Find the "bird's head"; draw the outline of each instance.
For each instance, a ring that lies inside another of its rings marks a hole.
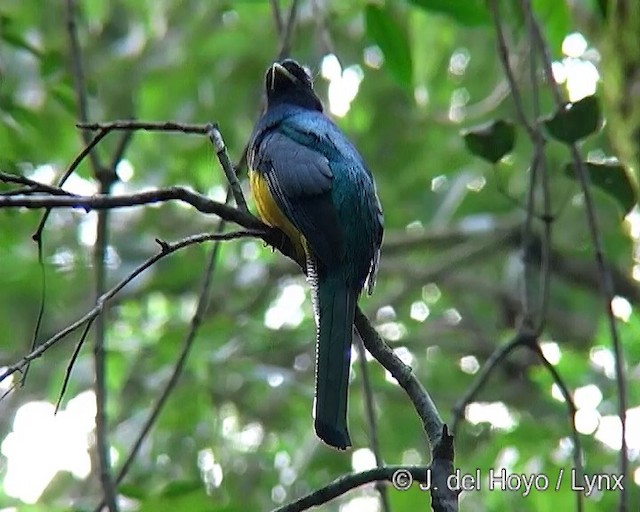
[[[265,86],[268,105],[272,106],[276,104],[283,103],[294,105],[313,110],[323,111],[322,104],[314,91],[311,76],[303,67],[293,60],[288,59],[281,62],[277,62],[268,68],[265,77]]]

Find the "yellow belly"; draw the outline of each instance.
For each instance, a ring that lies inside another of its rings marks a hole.
[[[259,173],[250,170],[249,175],[250,181],[250,185],[259,215],[263,222],[273,227],[280,228],[289,238],[293,244],[297,255],[304,262],[306,241],[299,231],[293,225],[282,212],[273,198],[268,188],[266,181]]]

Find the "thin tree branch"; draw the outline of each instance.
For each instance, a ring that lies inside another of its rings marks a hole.
[[[227,152],[223,138],[217,126],[218,125],[210,124],[208,135],[213,145],[228,182],[236,204],[241,211],[245,212],[249,211],[239,182],[237,176]]]
[[[624,353],[619,335],[615,317],[612,310],[612,303],[614,296],[612,279],[610,270],[603,253],[603,246],[590,187],[590,179],[575,143],[571,149],[576,175],[582,189],[590,234],[594,248],[596,263],[598,270],[600,288],[604,304],[609,332],[613,347],[615,359],[615,369],[618,404],[618,415],[620,419],[622,428],[620,458],[620,473],[626,481],[629,471],[628,456],[626,434],[626,421],[627,401]],[[624,487],[620,492],[619,511],[623,512],[627,510],[627,491]]]
[[[66,16],[67,32],[69,39],[71,65],[74,82],[74,87],[77,97],[78,117],[81,122],[85,122],[88,118],[88,106],[87,91],[84,74],[76,21],[76,0],[67,0],[66,5]],[[95,152],[91,151],[89,155],[94,171],[97,172],[102,167]],[[90,141],[89,134],[83,130],[82,135],[85,145],[89,145]]]
[[[368,365],[366,357],[366,352],[361,337],[357,335],[355,345],[359,358],[359,365],[362,376],[362,385],[364,397],[364,410],[367,421],[371,448],[374,454],[376,465],[379,468],[383,468],[384,464],[381,454],[378,437],[375,410],[374,398],[369,377]],[[383,512],[390,512],[391,508],[385,486],[378,482],[376,482],[376,489],[379,493]]]
[[[77,127],[82,129],[108,133],[112,131],[140,131],[138,130],[153,132],[178,132],[188,134],[208,135],[211,128],[211,124],[215,125],[215,123],[200,124],[187,124],[170,121],[160,122],[153,122],[133,120],[116,120],[118,121],[95,123],[77,123]]]
[[[576,472],[576,482],[583,482],[582,448],[579,434],[575,424],[575,419],[577,410],[570,391],[564,380],[556,369],[547,359],[544,354],[538,342],[530,347],[538,356],[543,365],[551,375],[554,381],[558,387],[567,405],[568,414],[573,443],[573,448],[572,452],[574,461],[574,468]],[[576,511],[581,512],[584,510],[584,497],[582,492],[576,491]]]
[[[54,414],[57,414],[61,405],[69,383],[73,368],[91,328],[95,319],[93,319],[86,322],[85,328],[69,360],[66,368],[62,386],[57,399]]]
[[[96,398],[96,447],[100,469],[100,479],[102,484],[104,498],[109,512],[117,512],[118,508],[116,500],[117,492],[112,473],[107,413],[108,391],[106,383],[107,362],[105,348],[107,324],[106,317],[108,310],[108,303],[103,303],[102,313],[95,319],[94,357],[95,379],[94,387]],[[96,304],[98,303],[106,288],[107,273],[106,259],[109,231],[109,210],[100,210],[98,214],[96,243],[94,249],[95,289]],[[104,172],[100,178],[101,183],[100,189],[103,194],[109,194],[111,186],[111,180]]]
[[[431,468],[433,481],[442,484],[433,486],[431,490],[432,506],[435,512],[444,512],[457,511],[457,492],[446,484],[448,478],[453,472],[453,437],[449,435],[447,428],[440,417],[436,407],[429,394],[412,372],[411,368],[404,364],[387,344],[382,339],[358,306],[355,316],[355,325],[366,348],[395,379],[407,394],[423,424],[424,430],[431,446],[432,459]]]
[[[522,101],[516,78],[509,62],[509,52],[502,27],[501,21],[497,0],[490,0],[489,4],[492,16],[497,37],[498,49],[498,53],[500,58],[503,63],[503,67],[509,84],[514,102],[516,114],[520,123],[527,132],[530,138],[534,140],[536,135],[534,130],[530,124],[527,118]]]
[[[332,40],[331,35],[327,27],[326,19],[326,15],[323,8],[326,7],[326,3],[319,0],[311,0],[311,5],[313,16],[316,21],[317,30],[319,31],[319,39],[322,45],[320,51],[324,54],[331,53],[336,55],[335,46]]]
[[[278,36],[281,37],[284,29],[284,23],[282,17],[282,13],[280,7],[279,0],[270,0],[271,9],[274,20],[274,22]]]
[[[626,480],[629,473],[629,467],[626,434],[626,421],[627,401],[626,384],[624,372],[625,363],[623,350],[611,304],[614,296],[614,290],[611,272],[604,256],[603,244],[591,191],[590,180],[576,143],[572,143],[570,147],[574,170],[582,191],[584,200],[588,226],[594,249],[599,278],[599,285],[604,304],[609,332],[615,357],[615,371],[617,388],[618,412],[622,427],[620,456],[619,457],[620,473]],[[548,82],[558,108],[564,108],[564,102],[553,76],[549,51],[533,11],[529,0],[522,0],[522,7],[543,58],[543,65]],[[618,509],[622,512],[628,509],[628,501],[627,490],[625,486],[620,492]]]
[[[286,25],[284,31],[280,33],[280,49],[277,60],[280,61],[289,55],[291,48],[291,44],[296,22],[299,0],[292,0],[291,6],[289,12]]]
[[[535,330],[537,336],[541,335],[545,327],[548,313],[550,298],[550,276],[551,272],[550,261],[552,238],[551,230],[553,219],[551,205],[551,198],[550,185],[545,153],[545,139],[540,129],[539,122],[541,115],[540,94],[537,74],[538,68],[538,54],[531,32],[531,21],[528,17],[526,21],[532,50],[530,55],[529,76],[532,88],[533,110],[533,127],[536,133],[534,144],[535,155],[538,155],[538,169],[541,186],[543,209],[542,217],[543,229],[540,241],[541,248],[540,255],[540,279],[539,302],[537,310],[538,320]],[[581,505],[581,496],[579,500]]]
[[[112,157],[109,169],[113,169],[115,174],[117,166],[124,156],[124,155],[132,140],[135,131],[125,131],[121,136]]]
[[[382,339],[359,308],[356,308],[355,324],[366,348],[391,374],[408,395],[422,421],[425,432],[432,447],[439,442],[444,424],[429,394],[415,376],[410,367],[404,364],[394,352]]]
[[[46,294],[47,290],[46,283],[46,274],[43,256],[43,251],[42,242],[37,242],[38,262],[40,281],[40,299],[37,317],[32,335],[30,351],[34,350],[37,344],[38,337],[44,316],[46,307]],[[22,374],[19,385],[24,386],[29,370],[29,365],[27,365],[22,372]]]
[[[533,19],[525,13],[525,21],[532,49],[529,67],[533,101],[533,125],[536,135],[534,145],[542,194],[543,212],[542,217],[544,226],[540,242],[540,279],[539,302],[537,310],[538,318],[537,324],[534,328],[537,338],[541,335],[545,327],[549,310],[551,269],[550,264],[552,236],[551,234],[552,222],[550,185],[545,155],[545,139],[540,129],[539,121],[541,117],[540,97],[537,77],[538,65],[538,53],[539,47],[536,43],[534,34]],[[535,352],[561,391],[567,405],[568,418],[574,446],[572,450],[574,467],[578,481],[582,482],[583,474],[582,451],[580,438],[575,422],[576,408],[570,391],[559,372],[545,357],[538,340],[528,348]],[[576,491],[575,495],[577,512],[582,512],[584,508],[584,494]]]
[[[527,257],[528,250],[532,243],[534,237],[532,229],[532,225],[534,217],[535,203],[535,194],[540,162],[543,157],[543,147],[536,144],[530,168],[530,176],[528,188],[526,209],[527,213],[523,228],[521,244],[521,257],[523,261],[524,269],[524,274],[522,294],[523,316],[523,321],[529,329],[536,323],[535,317],[536,313],[532,309],[533,290],[531,285],[533,280],[534,270],[530,258]]]
[[[99,315],[96,319],[95,325],[94,356],[95,378],[94,388],[96,397],[96,438],[95,443],[99,469],[99,478],[102,486],[103,494],[109,512],[118,512],[117,493],[112,479],[111,468],[110,445],[108,439],[106,368],[105,351],[106,325],[104,315]],[[67,26],[70,44],[70,53],[78,110],[78,118],[82,123],[88,120],[88,106],[87,93],[76,21],[76,7],[75,0],[67,0]],[[108,244],[109,210],[103,210],[98,213],[97,232],[97,240],[94,248],[95,290],[96,302],[106,289],[107,272],[105,259]],[[104,169],[100,162],[96,151],[90,151],[89,156],[95,178],[100,182],[100,193],[106,195],[110,194],[111,184],[116,180],[114,169]],[[89,132],[82,130],[82,136],[86,146],[91,142]],[[38,244],[43,242],[39,239]]]
[[[107,195],[81,196],[23,196],[0,197],[0,208],[15,207],[23,207],[31,209],[72,207],[87,210],[101,210],[135,206],[178,200],[189,204],[202,213],[215,214],[228,221],[250,229],[262,229],[266,231],[271,229],[251,214],[210,199],[205,196],[181,187],[168,188],[128,195],[111,196]]]
[[[63,186],[66,181],[88,155],[91,154],[92,150],[108,133],[107,131],[101,131],[95,135],[76,157],[59,181],[58,184],[58,188]],[[31,238],[39,244],[42,242],[42,233],[50,212],[48,209],[44,214],[36,230]]]
[[[208,136],[213,146],[226,178],[231,187],[235,202],[241,211],[248,212],[248,208],[235,170],[227,152],[225,144],[217,123],[210,123],[203,125],[186,124],[174,122],[149,122],[133,120],[122,120],[105,123],[79,123],[78,127],[89,130],[98,130],[102,132],[118,131],[133,132],[139,130],[157,132],[180,132],[188,134],[196,134]]]
[[[52,195],[69,196],[75,196],[75,194],[65,191],[58,187],[49,185],[35,181],[23,176],[7,173],[0,171],[0,182],[22,184],[29,187],[29,194],[34,193],[47,193]]]
[[[413,466],[387,466],[383,468],[378,468],[358,473],[355,473],[343,476],[335,480],[326,486],[319,489],[296,501],[279,508],[273,510],[272,512],[301,512],[328,502],[358,487],[374,481],[386,481],[393,482],[399,473],[402,472],[402,476],[413,481],[422,483],[426,483],[427,467]]]
[[[210,254],[209,261],[205,270],[203,282],[196,309],[191,321],[189,330],[185,338],[179,355],[171,375],[151,411],[132,446],[126,459],[116,477],[116,484],[120,484],[128,473],[144,441],[156,422],[170,395],[175,388],[182,373],[197,333],[207,310],[213,274],[215,269],[221,246],[220,241],[216,240]],[[222,218],[218,223],[215,233],[220,235],[226,223]],[[93,511],[99,512],[105,504],[103,500]]]

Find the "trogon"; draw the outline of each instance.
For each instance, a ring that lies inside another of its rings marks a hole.
[[[368,293],[372,292],[377,272],[383,232],[383,216],[372,175],[357,150],[341,131],[323,112],[323,106],[314,91],[311,78],[304,68],[291,59],[269,66],[265,76],[267,108],[255,127],[248,150],[251,188],[259,215],[264,222],[283,231],[290,239],[299,257],[306,262],[308,279],[311,284],[317,328],[315,407],[315,431],[322,441],[338,449],[346,449],[351,443],[347,427],[347,401],[354,314],[359,295],[366,285]]]

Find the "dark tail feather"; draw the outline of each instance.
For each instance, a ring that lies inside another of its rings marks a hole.
[[[315,429],[319,438],[329,445],[339,449],[345,449],[351,445],[347,427],[347,405],[352,332],[357,295],[340,278],[325,278],[318,283],[319,326],[316,355]]]

